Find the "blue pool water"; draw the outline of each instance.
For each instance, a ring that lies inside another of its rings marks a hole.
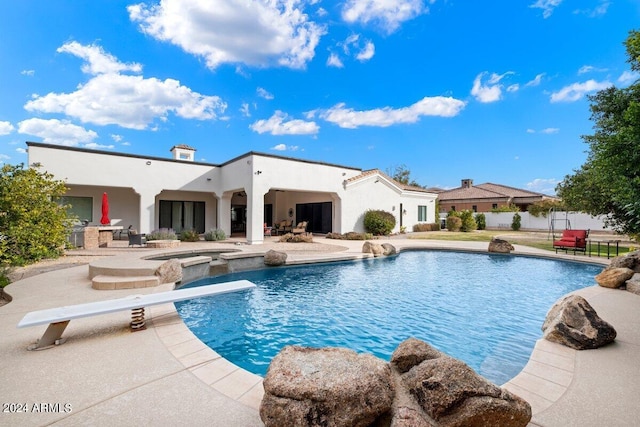
[[[424,340],[440,350],[467,363],[479,373],[497,384],[504,384],[524,367],[537,340],[542,336],[541,327],[547,312],[558,298],[574,290],[595,284],[594,276],[602,270],[600,266],[526,257],[434,251],[411,251],[394,257],[356,262],[310,265],[297,267],[275,268],[225,275],[198,281],[188,286],[195,286],[244,279],[255,282],[257,289],[176,303],[177,309],[187,325],[202,341],[231,362],[256,374],[264,375],[271,360],[283,346],[292,344],[315,347],[338,346],[369,353],[388,360],[399,343],[412,336]]]

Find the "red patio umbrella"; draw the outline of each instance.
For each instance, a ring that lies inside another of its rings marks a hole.
[[[104,192],[102,198],[102,216],[100,222],[101,224],[105,225],[109,225],[111,221],[109,218],[109,206],[108,197],[106,192]]]

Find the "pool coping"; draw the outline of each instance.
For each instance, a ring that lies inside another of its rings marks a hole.
[[[172,303],[164,306],[152,307],[152,317],[178,318],[167,324],[171,328],[166,328],[164,321],[154,325],[158,336],[172,354],[179,361],[197,377],[211,387],[229,397],[258,411],[264,393],[261,376],[252,373],[228,361],[197,338],[183,321]],[[555,403],[568,389],[573,379],[575,363],[576,350],[540,338],[536,343],[527,363],[521,372],[500,386],[528,401],[534,415],[545,410]],[[584,260],[562,254],[539,253],[528,251],[510,254],[491,254],[498,255],[526,257],[605,265],[611,260]],[[312,257],[287,263],[284,267],[305,264],[364,260],[372,257],[369,253],[355,259],[352,254],[341,256],[335,255],[316,259]],[[489,254],[487,250],[474,248],[446,247],[425,247],[410,244],[397,248],[398,253],[424,250],[462,252]],[[603,288],[596,285],[573,292],[586,297],[600,292]]]

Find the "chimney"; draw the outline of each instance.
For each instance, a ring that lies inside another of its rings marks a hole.
[[[196,149],[187,145],[183,144],[173,146],[170,150],[173,155],[173,159],[187,161],[194,161],[194,157]]]
[[[461,187],[464,188],[471,188],[473,184],[473,179],[462,179],[461,182]]]

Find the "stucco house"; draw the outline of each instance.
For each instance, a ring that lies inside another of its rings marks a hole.
[[[177,230],[194,229],[200,233],[218,227],[228,233],[243,233],[250,245],[264,241],[264,223],[271,225],[282,220],[309,221],[307,230],[315,233],[363,231],[363,215],[369,209],[380,209],[393,213],[396,218],[396,232],[403,226],[410,230],[414,224],[423,222],[432,223],[436,221],[436,194],[417,187],[403,185],[378,170],[369,170],[254,152],[249,152],[220,164],[203,163],[194,160],[195,149],[186,145],[178,145],[171,148],[172,158],[164,158],[27,142],[29,165],[38,167],[65,182],[68,188],[65,198],[79,218],[98,225],[103,191],[108,194],[112,225],[132,226],[144,234],[163,227]]]
[[[460,211],[463,210],[471,210],[475,212],[489,212],[494,209],[510,205],[515,205],[522,211],[526,211],[528,206],[536,202],[550,199],[557,200],[555,197],[531,191],[493,183],[487,183],[474,185],[472,179],[462,179],[460,187],[439,192],[438,197],[440,213],[446,213],[452,210]]]

